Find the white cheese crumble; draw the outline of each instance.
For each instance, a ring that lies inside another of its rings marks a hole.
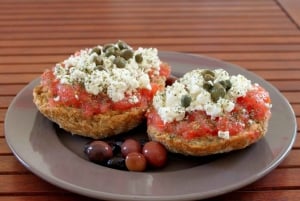
[[[107,55],[103,53],[99,55],[90,48],[79,51],[54,67],[54,74],[61,84],[67,84],[71,85],[75,83],[83,85],[88,93],[95,95],[101,93],[105,93],[115,102],[122,100],[125,96],[125,94],[130,94],[139,88],[145,88],[151,90],[150,78],[148,74],[149,71],[153,71],[155,74],[159,74],[160,66],[161,62],[159,58],[157,49],[153,48],[139,48],[134,51],[130,46],[129,49],[133,51],[133,56],[126,60],[125,66],[121,68],[114,63],[116,56],[112,55]],[[96,56],[103,62],[101,69],[98,68],[95,61]],[[143,59],[138,63],[135,59],[135,55],[141,55]],[[137,97],[133,97],[129,99],[133,103],[139,102]],[[104,47],[100,46],[97,46],[102,52]],[[114,47],[118,47],[116,43]]]
[[[164,123],[183,120],[185,117],[186,112],[190,112],[198,110],[204,111],[213,119],[233,110],[235,106],[235,102],[238,97],[245,96],[247,92],[252,86],[251,81],[240,75],[235,75],[229,76],[228,72],[222,69],[218,69],[212,70],[215,76],[213,80],[204,81],[203,73],[206,71],[201,69],[197,69],[187,73],[181,78],[176,81],[173,85],[166,87],[165,91],[160,92],[155,95],[153,101],[154,106]],[[203,86],[208,83],[212,86],[217,83],[230,80],[231,85],[225,95],[216,101],[212,100],[212,94]],[[182,104],[182,97],[188,95],[191,100],[187,107]]]
[[[230,138],[230,134],[229,131],[218,131],[218,137],[225,139],[229,139]]]

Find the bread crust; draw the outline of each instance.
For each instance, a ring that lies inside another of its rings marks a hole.
[[[235,150],[242,149],[256,142],[264,136],[265,136],[268,126],[268,119],[264,119],[266,120],[256,123],[252,124],[249,128],[241,132],[236,135],[232,136],[228,139],[221,138],[216,136],[209,135],[192,139],[187,139],[180,135],[165,132],[161,132],[152,125],[148,125],[147,129],[148,135],[151,140],[157,141],[161,143],[170,151],[175,153],[179,153],[185,155],[198,156],[202,156],[221,153],[229,152]]]
[[[74,134],[75,134],[96,139],[106,138],[112,136],[128,131],[133,128],[140,124],[144,118],[144,115],[147,109],[147,106],[141,107],[134,107],[125,111],[115,111],[111,110],[103,114],[99,114],[88,117],[83,114],[80,109],[71,107],[63,106],[50,106],[48,101],[50,96],[49,92],[47,88],[40,85],[34,88],[33,93],[33,100],[40,112],[45,116],[52,121],[56,123],[62,128]]]

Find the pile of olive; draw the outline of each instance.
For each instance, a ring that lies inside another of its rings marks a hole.
[[[91,53],[96,53],[98,56],[94,58],[94,61],[96,65],[99,69],[104,69],[103,64],[103,56],[108,57],[112,55],[116,56],[115,57],[113,63],[119,68],[123,68],[125,67],[128,60],[134,57],[134,58],[137,63],[141,63],[143,60],[142,54],[138,54],[134,55],[134,51],[128,44],[123,41],[118,41],[118,42],[114,44],[112,43],[106,44],[102,47],[98,46],[94,47],[91,51]]]
[[[211,99],[215,102],[216,102],[220,99],[218,98],[224,98],[229,89],[232,87],[230,80],[225,80],[214,83],[215,78],[215,74],[213,71],[209,70],[205,70],[202,72],[203,80],[204,78],[203,88],[208,91],[211,95]]]
[[[159,168],[164,167],[167,161],[167,152],[164,146],[157,142],[153,141],[145,142],[144,144],[134,139],[130,138],[123,141],[108,141],[96,140],[91,142],[86,145],[84,151],[90,161],[108,167],[116,169],[134,171],[144,171],[148,168]]]

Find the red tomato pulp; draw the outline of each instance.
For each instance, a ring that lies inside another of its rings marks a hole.
[[[254,85],[252,89],[248,91],[245,97],[239,97],[236,102],[235,107],[232,111],[214,119],[209,116],[203,111],[194,111],[186,114],[186,118],[181,121],[176,121],[164,123],[156,111],[153,109],[147,113],[148,120],[147,121],[148,125],[156,127],[159,131],[163,131],[174,134],[181,135],[188,139],[192,139],[197,137],[201,137],[209,135],[214,136],[218,135],[218,131],[229,131],[230,135],[236,135],[242,131],[253,121],[257,122],[265,119],[270,116],[270,106],[271,101],[268,92],[258,85]]]
[[[117,102],[113,102],[106,94],[102,94],[94,95],[87,92],[84,87],[79,84],[70,85],[68,84],[61,84],[56,78],[51,70],[46,70],[43,74],[41,78],[41,84],[49,89],[51,96],[49,100],[49,104],[53,106],[61,105],[64,106],[78,108],[82,110],[83,114],[90,116],[106,112],[110,110],[122,111],[127,110],[133,107],[147,107],[152,100],[155,93],[163,87],[154,82],[151,83],[151,89],[141,88],[137,89],[134,93],[138,98],[138,102],[134,102],[130,101],[130,96],[127,94],[125,94],[125,98]],[[167,77],[170,73],[170,68],[166,63],[162,63],[160,67],[159,76]],[[156,76],[149,73],[149,76]]]

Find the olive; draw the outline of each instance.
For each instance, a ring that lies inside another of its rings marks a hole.
[[[110,141],[108,142],[109,144],[112,148],[113,154],[115,155],[119,155],[121,152],[121,146],[123,142],[121,141]]]
[[[94,57],[93,61],[94,61],[96,65],[103,65],[103,63],[104,63],[102,58],[99,56],[95,56],[97,57]]]
[[[232,86],[232,82],[231,84],[230,80],[223,80],[219,82],[226,90],[227,92]]]
[[[205,81],[213,81],[215,77],[215,75],[213,71],[209,70],[204,70],[203,72],[202,70],[202,75]]]
[[[127,49],[129,48],[128,44],[123,41],[119,40],[117,43],[117,47],[118,46],[120,50]]]
[[[133,51],[129,49],[124,49],[120,52],[120,56],[127,60],[133,57]]]
[[[124,68],[126,65],[126,60],[123,58],[118,56],[118,57],[115,58],[113,63],[119,68]]]
[[[101,54],[101,48],[97,46],[95,47],[91,50],[91,53],[95,53],[99,55]]]
[[[127,139],[122,143],[121,148],[121,152],[124,158],[125,157],[130,153],[133,152],[140,152],[142,151],[142,147],[140,143],[137,140],[129,138],[130,139]]]
[[[187,107],[189,107],[191,103],[191,100],[192,102],[191,96],[187,95],[183,95],[181,98],[181,105],[186,108]]]
[[[127,168],[126,169],[125,159],[122,157],[114,157],[110,158],[106,163],[106,166],[112,168],[122,170],[126,170]]]
[[[125,159],[125,164],[128,170],[131,171],[138,171],[140,172],[145,170],[147,166],[147,161],[145,157],[142,153],[136,152],[132,152],[128,154]]]
[[[167,161],[167,152],[165,148],[161,143],[153,141],[149,141],[151,142],[147,142],[143,147],[143,148],[142,152],[146,159],[148,164],[153,167],[158,168],[165,166],[165,165]]]
[[[135,61],[138,63],[142,63],[143,59],[142,54],[138,54],[136,55],[135,56]]]
[[[210,92],[211,94],[211,99],[215,102],[217,102],[219,98],[223,98],[226,94],[226,91],[224,87],[220,84],[219,83],[215,83],[213,87]]]
[[[111,146],[107,143],[103,141],[97,140],[92,142],[86,147],[85,152],[90,160],[96,163],[102,163],[109,159],[113,156],[113,152]]]

